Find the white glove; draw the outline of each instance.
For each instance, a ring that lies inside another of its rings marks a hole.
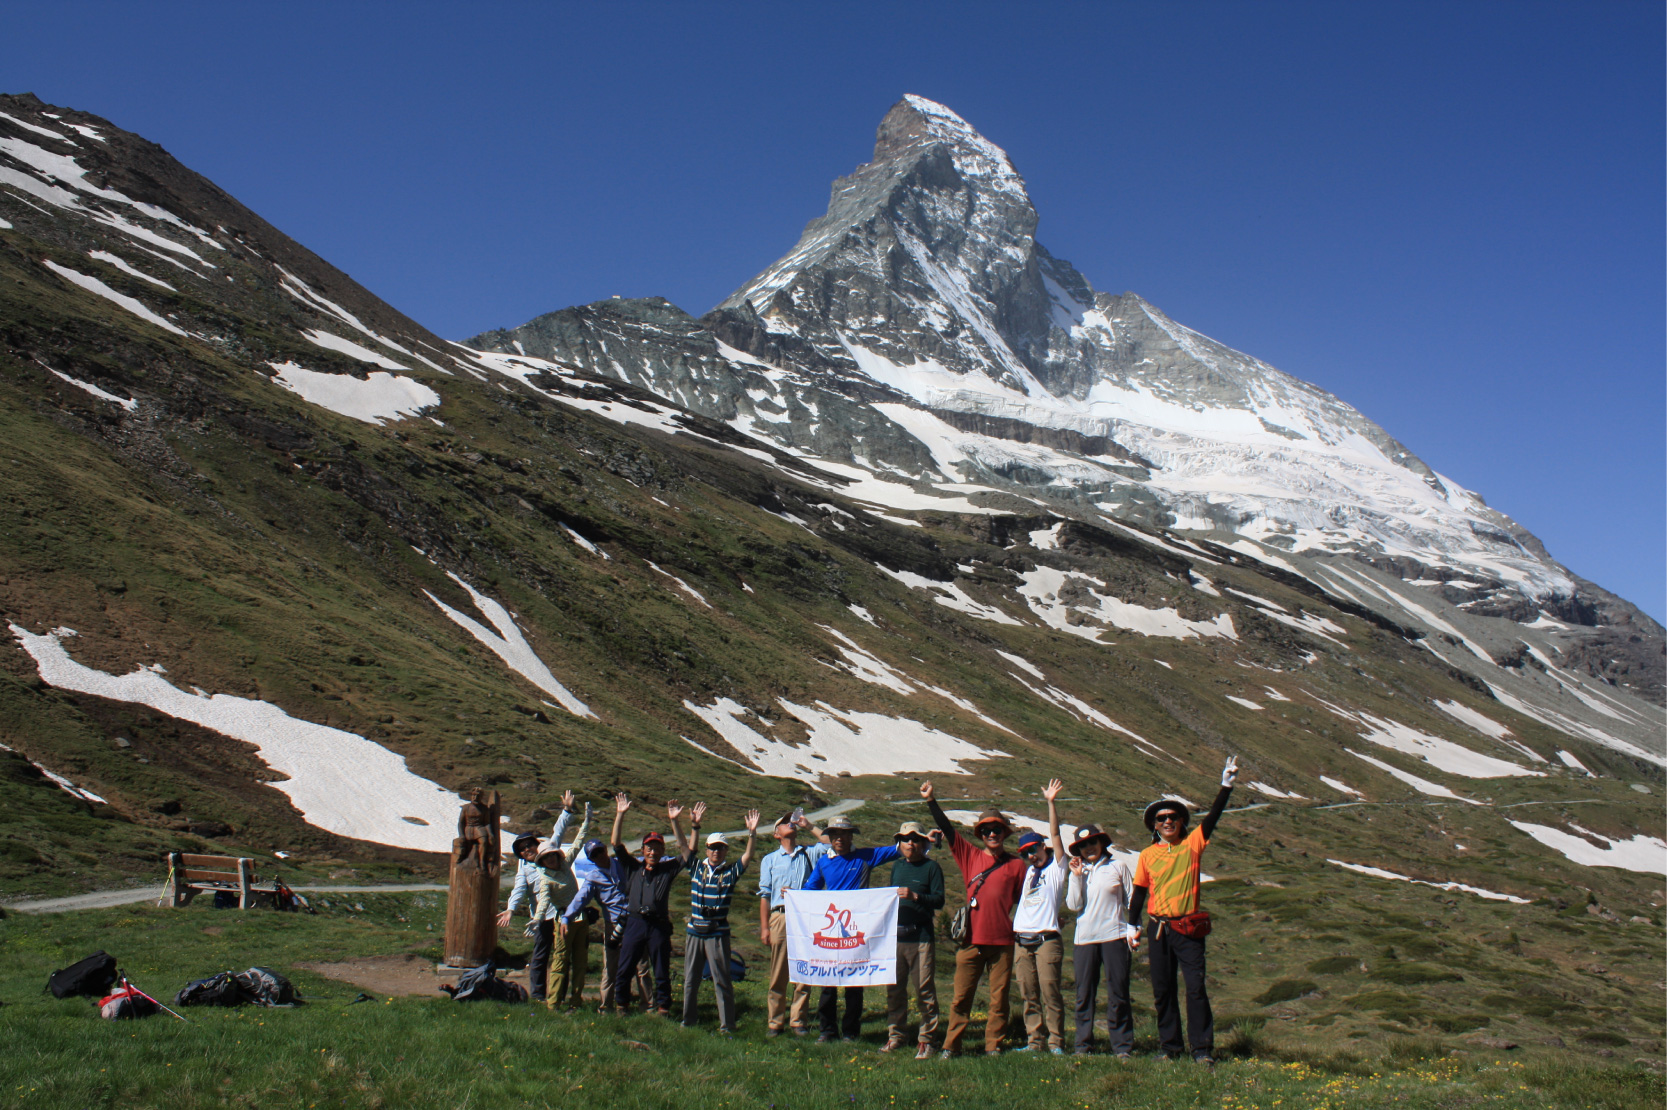
[[[1226,761],[1222,772],[1221,783],[1222,788],[1232,788],[1235,784],[1238,771],[1237,756],[1229,756]]]
[[[523,936],[527,938],[536,938],[539,931],[539,922],[533,921],[528,924],[524,930]]]

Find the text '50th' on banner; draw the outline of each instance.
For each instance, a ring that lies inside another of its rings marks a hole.
[[[889,985],[896,981],[897,892],[893,887],[870,890],[791,890],[786,892],[786,933],[790,981],[807,985],[853,987]]]

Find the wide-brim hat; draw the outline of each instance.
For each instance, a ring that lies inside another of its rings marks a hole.
[[[1078,856],[1082,847],[1095,840],[1101,840],[1108,848],[1113,840],[1100,826],[1091,823],[1078,828],[1074,840],[1066,847],[1071,856]]]
[[[549,841],[544,841],[539,844],[534,860],[536,864],[543,865],[546,858],[558,857],[560,862],[565,862],[565,851],[559,844]]]
[[[922,825],[917,822],[904,822],[900,827],[893,841],[901,841],[907,838],[916,838],[930,843],[930,837]]]
[[[860,833],[860,828],[854,824],[846,816],[838,815],[829,820],[823,831],[830,834],[839,831],[848,832],[854,835]]]
[[[1191,809],[1186,803],[1174,798],[1162,798],[1154,801],[1146,807],[1143,817],[1145,826],[1149,830],[1154,830],[1156,815],[1166,810],[1176,810],[1181,814],[1183,826],[1190,823]]]
[[[1000,825],[1009,835],[1014,831],[1011,823],[998,808],[988,808],[980,814],[973,824],[974,834],[980,834],[984,826],[991,824]]]
[[[530,845],[536,845],[540,843],[540,839],[537,834],[528,832],[517,835],[512,841],[510,848],[511,854],[518,857],[523,849]]]

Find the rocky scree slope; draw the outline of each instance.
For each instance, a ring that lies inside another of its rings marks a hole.
[[[539,323],[584,357],[469,349],[439,340],[145,141],[93,116],[19,96],[0,99],[0,436],[8,477],[0,503],[0,592],[10,645],[0,656],[0,891],[10,897],[158,877],[157,854],[174,846],[275,856],[319,874],[436,869],[463,788],[501,789],[514,828],[540,826],[564,786],[595,802],[622,788],[650,801],[704,795],[721,815],[842,796],[864,799],[869,836],[920,812],[914,785],[929,773],[957,809],[995,802],[1033,823],[1048,775],[1069,777],[1068,817],[1107,823],[1124,849],[1139,848],[1138,807],[1162,792],[1207,802],[1223,755],[1240,753],[1245,780],[1214,870],[1220,902],[1279,917],[1300,952],[1382,946],[1347,913],[1321,924],[1330,892],[1498,936],[1485,953],[1437,947],[1428,958],[1467,965],[1398,989],[1388,1024],[1410,1032],[1453,1016],[1452,974],[1501,990],[1531,979],[1596,1021],[1660,1026],[1639,1008],[1662,923],[1661,748],[1637,699],[1578,671],[1528,628],[1520,651],[1482,668],[1480,628],[1375,564],[1307,559],[1227,533],[1162,529],[1031,484],[942,471],[941,444],[916,435],[918,407],[881,382],[809,360],[813,344],[738,310],[694,322],[662,301],[607,302]],[[1018,446],[1084,451],[1067,428],[1029,425]],[[1625,942],[1599,975],[1577,970],[1575,952]],[[1104,464],[1152,474],[1157,461],[1131,450]],[[710,399],[737,387],[751,409],[724,414]],[[633,376],[680,374],[680,389]]]

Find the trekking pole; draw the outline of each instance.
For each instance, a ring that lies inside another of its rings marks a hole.
[[[123,976],[122,983],[128,989],[151,1001],[163,1010],[180,1020],[189,1024],[189,1021],[172,1009],[144,992],[131,983],[127,977]]]

